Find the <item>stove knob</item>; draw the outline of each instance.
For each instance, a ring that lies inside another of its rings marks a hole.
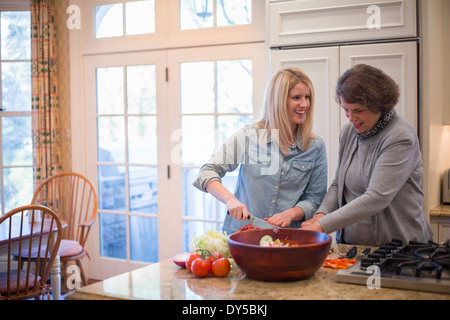
[[[402,247],[403,245],[403,241],[399,239],[393,239],[392,238],[391,243],[395,243],[397,246],[398,247]]]
[[[362,268],[366,268],[377,263],[380,260],[376,259],[367,257],[368,258],[362,258],[360,263],[360,267]]]
[[[376,252],[373,253],[368,255],[367,258],[368,258],[372,259],[376,261],[380,261],[382,259],[386,256],[385,254],[381,254]]]
[[[401,242],[398,242],[394,241],[386,243],[386,246],[394,248],[398,248],[401,247],[402,243],[400,239],[399,241]]]
[[[391,252],[387,250],[378,249],[374,251],[373,254],[376,254],[381,256],[381,258],[384,258]]]
[[[385,246],[381,246],[380,249],[383,250],[387,250],[388,252],[392,252],[396,250],[397,248],[397,246],[395,245],[383,245]]]

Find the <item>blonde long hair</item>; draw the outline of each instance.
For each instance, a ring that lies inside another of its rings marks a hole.
[[[314,138],[312,132],[315,96],[314,92],[314,88],[311,80],[304,72],[297,68],[293,67],[279,70],[271,79],[267,85],[260,119],[257,123],[270,133],[270,130],[279,129],[279,144],[283,154],[287,154],[288,147],[294,144],[300,133],[302,138],[301,149],[306,151],[310,144],[311,139]],[[288,92],[300,82],[303,82],[310,89],[310,105],[308,109],[305,121],[297,127],[296,131],[292,133],[287,108]]]

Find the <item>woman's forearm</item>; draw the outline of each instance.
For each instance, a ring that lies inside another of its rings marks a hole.
[[[230,214],[234,219],[242,220],[244,221],[248,219],[249,213],[245,205],[240,202],[229,190],[224,187],[220,181],[215,180],[208,184],[205,190],[218,200],[225,204]]]
[[[227,204],[227,202],[233,199],[235,199],[234,195],[226,189],[220,181],[215,180],[211,182],[207,185],[206,190],[209,193],[222,203]]]

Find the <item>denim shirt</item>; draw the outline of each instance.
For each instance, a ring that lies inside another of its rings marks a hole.
[[[260,141],[261,129],[257,134],[256,125],[252,124],[240,130],[227,140],[220,150],[211,157],[208,162],[201,167],[199,176],[193,184],[197,188],[206,192],[206,186],[211,182],[216,180],[220,181],[225,174],[234,170],[241,164],[234,196],[244,204],[252,215],[264,219],[296,206],[302,208],[305,213],[306,220],[311,218],[321,203],[327,188],[327,161],[325,144],[321,138],[315,137],[307,150],[301,151],[301,136],[294,145],[288,148],[288,154],[284,156],[270,134],[266,142]],[[228,234],[232,234],[250,222],[233,219],[230,215],[226,215],[223,230]],[[291,222],[288,228],[300,228],[302,220]]]

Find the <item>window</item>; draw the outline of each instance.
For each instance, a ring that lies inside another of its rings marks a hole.
[[[82,22],[83,37],[82,42],[84,54],[115,53],[149,50],[167,49],[197,46],[263,42],[265,38],[265,1],[261,0],[91,0],[81,2],[82,12],[81,16]]]
[[[94,10],[95,38],[102,38],[143,34],[154,33],[155,31],[155,5],[154,0],[147,0],[143,1],[137,1],[114,4],[95,6]]]
[[[196,0],[180,0],[180,29],[183,30],[217,27],[251,24],[252,22],[252,1],[250,0]]]
[[[28,204],[31,200],[33,191],[32,151],[31,116],[31,68],[30,15],[30,11],[1,11],[2,7],[0,5],[0,18],[1,22],[0,35],[0,71],[1,75],[0,82],[1,109],[0,114],[0,130],[1,134],[0,145],[0,163],[1,215],[20,205]]]

